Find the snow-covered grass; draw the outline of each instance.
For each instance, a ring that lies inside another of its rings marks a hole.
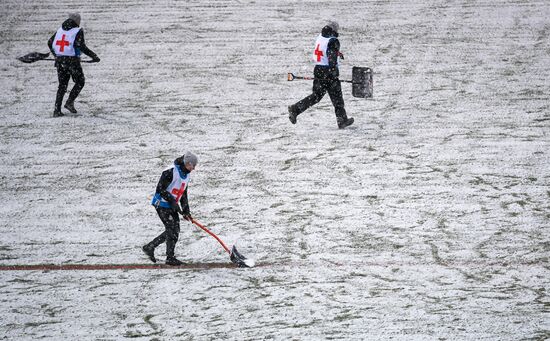
[[[57,2],[3,0],[0,4],[0,201],[0,264],[108,264],[148,262],[139,247],[162,231],[162,225],[148,201],[163,168],[188,149],[200,156],[189,192],[193,215],[229,243],[261,265],[252,269],[92,271],[0,271],[0,339],[187,340],[311,340],[328,339],[351,340],[516,340],[549,338],[550,164],[550,81],[550,4],[546,1],[168,1],[65,1]],[[374,99],[353,99],[348,83],[343,85],[347,111],[357,122],[347,130],[338,130],[329,97],[299,117],[295,127],[287,120],[286,107],[310,93],[310,82],[286,82],[286,73],[310,74],[309,54],[316,36],[327,18],[341,23],[342,78],[350,78],[352,66],[369,66],[375,70]],[[88,46],[103,59],[100,64],[83,64],[88,81],[76,104],[79,116],[51,119],[57,80],[52,62],[21,64],[14,58],[32,51],[47,51],[46,42],[71,9],[81,11]],[[230,259],[213,238],[184,222],[176,254],[187,262],[222,262]],[[163,259],[164,246],[156,254]]]

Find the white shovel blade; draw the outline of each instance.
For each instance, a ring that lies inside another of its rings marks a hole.
[[[244,264],[248,267],[254,267],[255,265],[255,261],[252,259],[247,258],[247,259],[242,260]]]
[[[255,264],[254,260],[252,259],[247,258],[238,252],[235,246],[233,246],[230,254],[231,256],[231,260],[236,264],[241,267],[243,267],[243,265],[247,267],[253,267]]]

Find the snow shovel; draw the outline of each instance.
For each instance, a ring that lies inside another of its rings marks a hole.
[[[197,226],[209,234],[216,239],[230,256],[230,260],[234,263],[239,267],[253,267],[255,264],[254,260],[245,257],[237,251],[236,247],[234,245],[231,250],[227,247],[225,243],[216,235],[199,222],[191,218],[190,220],[193,224]]]
[[[33,63],[37,61],[46,60],[51,61],[55,61],[55,58],[49,58],[47,57],[51,54],[49,53],[32,52],[26,55],[16,58],[20,61],[26,63]],[[81,62],[89,63],[93,63],[95,61],[91,60],[81,60]]]
[[[360,98],[372,98],[373,94],[373,73],[371,68],[365,67],[352,67],[352,80],[340,80],[340,82],[351,83],[352,85],[352,96]],[[288,81],[292,81],[296,79],[301,80],[316,80],[312,77],[297,76],[292,73],[288,73]]]

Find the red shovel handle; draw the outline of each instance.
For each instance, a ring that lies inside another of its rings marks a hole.
[[[208,229],[203,225],[197,221],[193,219],[190,220],[190,221],[197,226],[209,234],[217,240],[230,255],[231,253],[231,251],[230,250],[222,240],[216,235]]]

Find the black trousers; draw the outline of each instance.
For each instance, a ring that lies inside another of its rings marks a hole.
[[[319,102],[324,96],[328,92],[333,105],[335,109],[335,114],[337,118],[347,118],[346,112],[344,106],[344,102],[342,94],[341,84],[338,79],[318,79],[316,78],[313,83],[312,94],[308,96],[291,106],[291,110],[298,115]]]
[[[166,242],[166,252],[167,258],[174,257],[174,253],[176,242],[178,241],[180,230],[180,220],[177,212],[171,209],[159,207],[157,207],[156,210],[159,216],[165,227],[165,231],[148,244],[151,247],[155,248],[161,244]]]
[[[70,57],[61,57],[56,63],[59,84],[56,98],[55,107],[56,110],[60,111],[64,95],[66,93],[69,81],[72,77],[74,83],[75,83],[71,91],[67,100],[68,103],[73,103],[81,91],[85,84],[85,77],[79,59]]]

